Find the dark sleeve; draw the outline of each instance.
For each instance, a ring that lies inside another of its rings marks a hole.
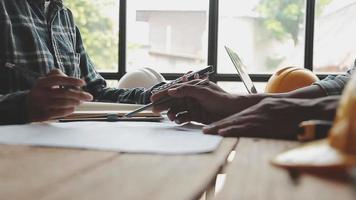
[[[96,101],[103,102],[115,102],[119,103],[138,104],[147,104],[151,102],[150,99],[152,89],[153,89],[165,83],[162,82],[154,86],[149,89],[139,88],[127,89],[123,88],[119,89],[113,88],[109,88],[105,87],[106,83],[102,80],[95,80],[98,82],[92,82],[87,85],[87,89],[89,93],[90,93],[94,96],[94,100]]]
[[[105,80],[95,69],[94,65],[87,54],[84,48],[80,32],[76,26],[76,52],[80,54],[80,63],[81,75],[87,83],[87,91],[93,95],[95,101],[106,102],[131,103],[129,104],[146,104],[150,103],[151,89],[146,90],[143,88],[123,89],[125,88],[118,89],[112,88],[108,88]],[[153,87],[161,85],[159,84]]]
[[[28,121],[26,117],[26,106],[25,99],[28,93],[28,91],[23,91],[19,92],[16,92],[4,95],[0,95],[0,125],[15,124],[20,124],[27,123]]]
[[[325,91],[327,95],[340,95],[342,92],[348,81],[350,80],[353,73],[356,67],[356,60],[354,66],[350,69],[344,74],[338,75],[330,75],[328,76],[324,79],[313,84],[320,86],[324,91]]]

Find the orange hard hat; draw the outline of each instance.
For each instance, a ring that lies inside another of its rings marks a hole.
[[[275,73],[272,76],[268,81],[265,91],[267,93],[280,93],[292,91],[296,89],[308,86],[319,80],[317,76],[312,72],[309,70],[304,68],[294,67],[286,67],[279,70]]]

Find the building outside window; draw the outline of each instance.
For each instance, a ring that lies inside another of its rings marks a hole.
[[[140,67],[147,66],[151,67],[162,73],[181,73],[200,68],[207,64],[208,24],[208,0],[152,0],[148,1],[136,0],[131,0],[127,2],[127,12],[128,16],[127,21],[127,70],[129,71]]]

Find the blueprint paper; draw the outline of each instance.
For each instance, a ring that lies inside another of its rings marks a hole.
[[[81,122],[59,123],[41,123],[22,125],[0,126],[0,144],[12,144],[51,147],[59,147],[72,148],[89,149],[135,153],[177,154],[192,154],[212,152],[218,147],[222,139],[220,136],[204,135],[201,130],[201,126],[188,125],[180,126],[170,122],[166,121],[161,123],[147,122]]]

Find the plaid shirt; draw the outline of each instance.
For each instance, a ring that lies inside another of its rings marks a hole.
[[[35,85],[36,79],[17,70],[12,70],[4,67],[5,63],[11,63],[43,75],[49,73],[52,69],[57,68],[69,76],[85,79],[87,85],[87,89],[94,97],[95,101],[130,103],[136,103],[145,104],[150,102],[149,98],[152,91],[141,88],[129,89],[115,89],[106,87],[106,82],[95,69],[93,64],[85,51],[80,33],[73,20],[72,14],[70,10],[63,6],[62,0],[53,0],[45,3],[45,0],[0,0],[0,124],[23,123],[27,122],[25,110],[25,98],[31,88]]]

